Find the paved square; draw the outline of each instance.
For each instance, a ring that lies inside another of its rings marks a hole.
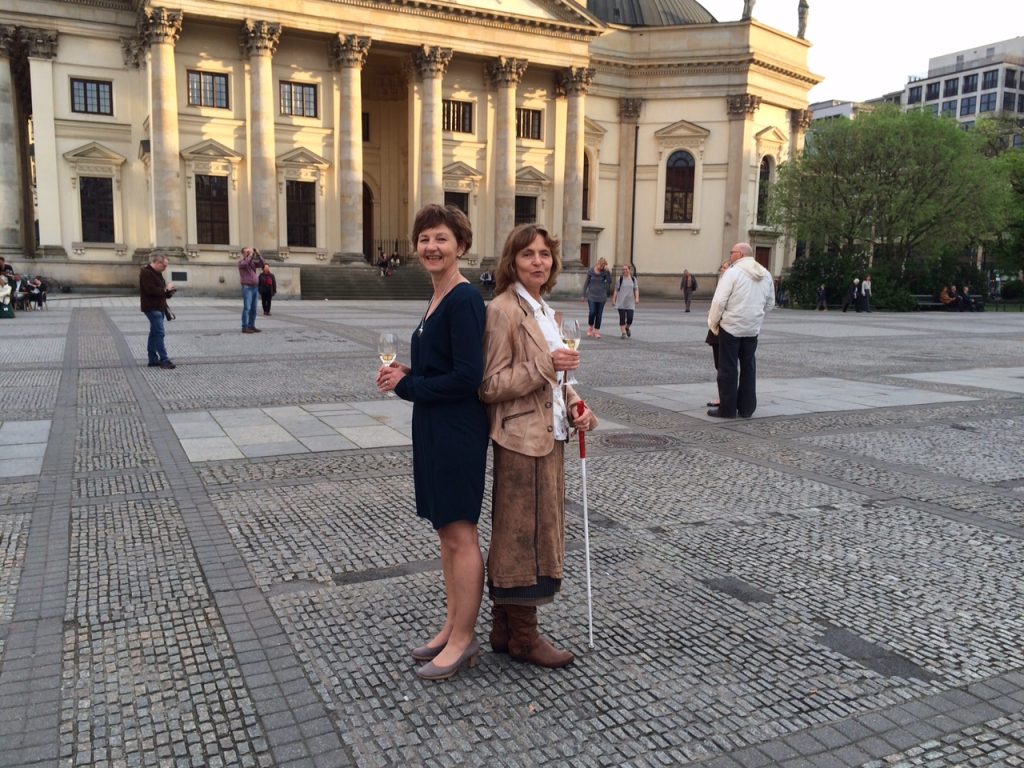
[[[444,608],[437,535],[415,513],[411,460],[411,405],[374,389],[375,339],[381,328],[398,332],[403,360],[423,302],[278,302],[259,336],[238,333],[240,302],[180,297],[166,340],[177,370],[144,367],[146,325],[134,297],[58,297],[46,312],[20,314],[0,341],[3,408],[0,437],[0,766],[523,766],[626,766],[931,768],[1024,766],[1024,314],[904,315],[776,311],[769,316],[758,349],[758,409],[753,419],[721,422],[704,414],[716,391],[702,310],[683,315],[679,303],[644,302],[629,340],[613,332],[584,342],[579,388],[602,421],[588,442],[588,483],[596,647],[587,647],[582,485],[575,442],[566,451],[567,559],[562,595],[541,611],[543,632],[578,655],[575,664],[557,672],[528,667],[486,650],[478,667],[438,685],[416,679],[407,651],[439,628]],[[485,547],[490,529],[489,479],[479,530]],[[483,639],[490,628],[486,601],[477,628]],[[582,313],[580,303],[555,303],[569,315]]]

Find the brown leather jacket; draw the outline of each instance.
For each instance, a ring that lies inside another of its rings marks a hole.
[[[168,311],[167,299],[172,294],[166,290],[166,283],[162,274],[154,269],[148,264],[140,269],[139,281],[140,285],[140,304],[142,312],[151,311]]]
[[[499,294],[487,307],[484,337],[484,376],[479,398],[487,405],[491,425],[490,438],[503,447],[530,456],[538,457],[548,455],[554,446],[552,387],[557,385],[557,378],[546,340],[529,307],[519,296],[513,286]],[[571,387],[567,387],[567,405],[570,412],[581,399]]]

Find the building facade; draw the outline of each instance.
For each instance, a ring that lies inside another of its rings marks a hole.
[[[929,59],[928,75],[912,78],[905,87],[902,102],[904,109],[924,109],[938,115],[955,118],[966,128],[972,127],[977,120],[987,117],[1009,117],[1015,119],[1024,119],[1024,36],[977,48],[960,51]]]
[[[568,274],[603,256],[613,265],[633,262],[640,273],[669,283],[685,269],[711,275],[732,241],[750,240],[762,261],[776,273],[786,266],[793,250],[763,217],[775,168],[800,149],[809,120],[806,92],[821,80],[806,69],[808,41],[750,20],[718,23],[694,0],[629,5],[603,0],[589,8],[567,0],[486,0],[381,4],[347,0],[224,2],[217,0],[8,0],[0,10],[0,134],[12,137],[15,150],[0,160],[0,251],[11,261],[39,259],[36,271],[70,273],[78,284],[113,282],[154,250],[169,254],[198,288],[213,288],[247,244],[289,264],[359,263],[380,253],[407,252],[411,218],[426,202],[450,202],[467,210],[476,232],[470,257],[484,264],[497,256],[507,233],[519,221],[538,221],[561,236]]]

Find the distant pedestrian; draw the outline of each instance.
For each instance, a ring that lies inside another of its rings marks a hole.
[[[684,270],[680,285],[680,290],[682,291],[685,305],[685,312],[690,312],[692,296],[696,291],[698,286],[695,278],[688,270]]]
[[[859,278],[854,278],[851,285],[846,292],[842,306],[842,312],[846,312],[849,306],[853,306],[856,311],[861,311],[858,308],[858,303],[860,299],[860,282]]]
[[[630,265],[624,265],[622,274],[619,278],[612,299],[613,306],[619,311],[620,338],[626,338],[631,337],[631,326],[633,322],[635,309],[639,301],[639,293],[638,282],[633,273]]]
[[[169,358],[165,344],[165,320],[173,319],[166,300],[173,296],[177,289],[173,284],[165,281],[163,274],[168,265],[168,257],[161,255],[153,255],[149,264],[140,270],[139,283],[141,311],[145,314],[151,326],[147,342],[148,366],[174,370],[175,365]]]
[[[264,264],[262,257],[257,249],[253,247],[245,247],[238,265],[243,299],[243,308],[241,318],[242,333],[256,333],[261,332],[255,327],[256,303],[258,292],[258,275]]]
[[[258,288],[262,304],[263,314],[270,317],[272,300],[277,291],[276,278],[271,271],[269,264],[264,263],[263,267],[258,279]]]
[[[712,349],[714,366],[716,373],[716,380],[719,367],[720,354],[718,344],[719,340],[718,335],[709,329],[707,333],[705,341]],[[719,273],[719,279],[731,265],[731,261],[727,259],[720,264]],[[720,400],[717,398],[707,402],[707,406],[712,407],[718,407],[720,404]]]
[[[861,291],[863,298],[864,307],[866,312],[872,312],[871,304],[872,292],[872,286],[871,275],[867,274],[861,284]]]
[[[588,304],[588,328],[587,335],[597,338],[601,337],[600,330],[602,321],[603,311],[611,285],[611,276],[608,269],[608,263],[606,259],[600,258],[594,267],[589,269],[583,287],[583,298]]]
[[[751,246],[747,243],[736,243],[730,252],[731,267],[720,278],[712,302],[708,317],[708,328],[719,336],[719,357],[718,384],[720,405],[708,411],[708,415],[720,418],[751,417],[756,409],[756,370],[755,355],[759,333],[766,313],[774,307],[774,287],[770,272],[755,261]]]
[[[817,311],[827,311],[827,292],[825,284],[820,284],[817,294]]]

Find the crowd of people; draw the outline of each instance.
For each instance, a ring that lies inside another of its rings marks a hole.
[[[11,319],[15,317],[17,312],[43,308],[46,306],[48,286],[42,278],[26,276],[18,273],[12,265],[7,263],[5,257],[0,257],[0,319]]]
[[[943,286],[939,294],[939,301],[947,311],[981,311],[983,304],[971,291],[970,285],[964,285],[960,288],[954,283]]]

